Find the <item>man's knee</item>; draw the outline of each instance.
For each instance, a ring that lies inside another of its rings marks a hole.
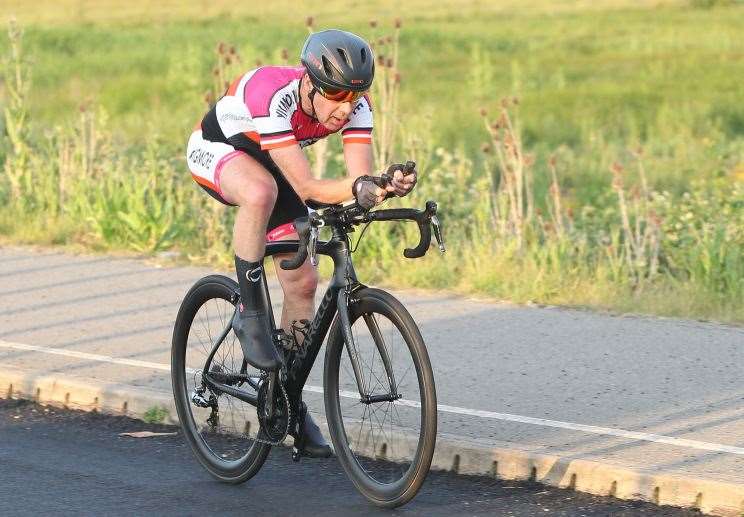
[[[292,277],[285,285],[285,297],[297,300],[313,300],[318,284],[318,275],[316,269],[309,267],[303,267],[302,271],[298,274]]]
[[[253,211],[268,212],[273,208],[278,194],[278,189],[275,179],[259,164],[245,155],[239,159],[235,159],[227,163],[222,174],[222,186],[223,194],[233,203],[241,207],[248,207]]]
[[[273,208],[277,198],[278,189],[276,183],[273,178],[269,178],[270,181],[261,180],[259,181],[246,182],[241,185],[237,193],[233,196],[239,206],[244,207],[248,207],[253,210],[264,212],[269,211]]]

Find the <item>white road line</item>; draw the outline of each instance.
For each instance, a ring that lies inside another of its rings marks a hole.
[[[646,441],[707,451],[728,453],[744,456],[744,448],[662,435],[588,425],[503,413],[472,409],[441,404],[437,404],[437,409],[441,412],[482,418],[508,421],[583,432],[593,434],[613,436],[638,441]],[[0,340],[0,348],[6,348],[64,356],[107,363],[166,371],[170,371],[170,366],[166,364],[120,358],[82,352],[9,342]],[[412,407],[420,407],[420,402],[401,399],[396,404]],[[315,386],[305,385],[304,391],[323,394],[323,388]],[[356,392],[341,391],[341,396],[358,400],[359,396]]]
[[[48,354],[57,355],[108,363],[166,371],[170,372],[170,366],[166,364],[143,361],[93,354],[71,350],[53,348],[17,343],[8,342],[0,340],[0,347],[29,351],[39,352]]]

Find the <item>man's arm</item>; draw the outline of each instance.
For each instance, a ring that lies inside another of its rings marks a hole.
[[[364,143],[345,143],[343,149],[349,177],[355,178],[362,175],[371,175],[374,167],[372,145]],[[413,174],[404,177],[402,171],[395,171],[393,178],[392,184],[386,187],[387,192],[394,192],[396,196],[405,196],[411,191],[416,182],[416,172],[414,169]]]
[[[347,170],[347,176],[354,178],[364,175],[372,175],[374,166],[372,145],[365,143],[346,143],[343,147],[344,156]]]
[[[358,176],[369,173],[372,167],[372,161],[371,146],[366,144],[349,144],[355,147],[367,147],[371,149],[358,149],[354,151],[349,151],[353,156],[350,164],[345,145],[344,151],[350,176],[338,179],[315,179],[312,174],[310,165],[304,153],[298,145],[288,146],[270,150],[269,154],[283,173],[293,188],[303,201],[310,199],[320,202],[338,204],[352,199],[352,185]],[[378,188],[380,196],[384,195],[384,191]]]

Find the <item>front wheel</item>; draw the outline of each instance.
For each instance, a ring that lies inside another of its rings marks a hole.
[[[395,507],[404,504],[414,497],[422,485],[429,470],[436,440],[437,414],[435,386],[427,350],[417,326],[403,305],[388,293],[377,289],[365,288],[353,294],[349,309],[349,317],[355,344],[353,348],[344,341],[338,317],[331,330],[325,357],[324,380],[325,404],[329,428],[335,451],[343,468],[358,490],[373,503],[385,507]]]

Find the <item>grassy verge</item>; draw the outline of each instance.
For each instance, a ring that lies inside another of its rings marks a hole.
[[[710,9],[705,2],[638,3],[617,1],[588,5],[580,2],[538,3],[528,10],[516,3],[485,7],[476,2],[444,3],[423,11],[415,2],[400,10],[385,1],[350,13],[342,20],[318,4],[303,11],[281,9],[281,4],[225,13],[218,1],[198,15],[194,4],[176,12],[158,8],[145,12],[142,2],[130,2],[124,10],[88,9],[84,3],[70,2],[53,21],[19,3],[12,6],[27,25],[23,40],[17,32],[0,44],[5,55],[0,188],[0,233],[5,241],[79,245],[101,251],[124,249],[147,254],[170,250],[195,263],[229,265],[232,214],[193,186],[182,159],[184,136],[205,108],[204,97],[221,91],[214,79],[263,62],[283,62],[282,47],[296,49],[306,33],[304,16],[312,14],[325,25],[339,24],[371,37],[385,61],[378,75],[376,149],[389,160],[416,158],[422,172],[420,185],[405,205],[436,199],[441,205],[450,253],[411,262],[401,259],[403,245],[415,239],[414,228],[372,227],[359,248],[361,275],[388,284],[454,289],[508,299],[744,322],[744,114],[738,101],[738,79],[744,71],[744,44],[738,36],[744,9],[734,1]],[[331,141],[327,148],[311,151],[318,170],[329,176],[341,173],[339,142]],[[214,52],[221,40],[236,45],[228,60]],[[399,39],[391,28],[396,15],[405,19]]]

